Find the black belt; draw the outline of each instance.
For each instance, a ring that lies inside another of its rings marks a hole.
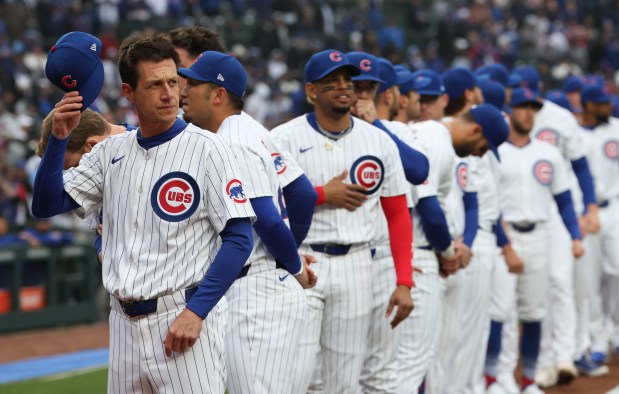
[[[375,256],[376,252],[376,248],[371,248],[371,257],[373,258]]]
[[[527,225],[518,225],[514,223],[510,223],[511,227],[517,231],[522,233],[526,233],[531,232],[536,228],[536,223],[532,223]]]
[[[422,246],[414,246],[414,248],[422,250],[426,250],[431,251],[433,250],[433,247],[429,245],[424,245]]]
[[[119,300],[120,305],[123,311],[126,315],[130,317],[134,317],[146,315],[156,312],[157,308],[157,304],[158,298],[139,301],[125,301]],[[188,303],[190,299],[194,294],[198,288],[198,286],[196,286],[185,290],[185,299]]]
[[[497,227],[496,223],[495,225],[494,223],[491,227],[490,231],[493,233],[496,233]],[[482,230],[487,231],[489,231],[484,228],[485,227],[479,226],[477,227]]]
[[[597,204],[599,208],[605,208],[609,206],[610,202],[609,200],[601,200],[603,201],[599,201]]]
[[[251,266],[251,264],[248,264],[242,268],[239,274],[236,279],[240,279],[246,276],[247,276],[249,270]],[[283,264],[276,260],[276,268],[286,269],[283,265]]]
[[[314,251],[322,253],[329,255],[338,256],[342,256],[347,254],[351,250],[352,245],[330,244],[311,244],[310,246]]]

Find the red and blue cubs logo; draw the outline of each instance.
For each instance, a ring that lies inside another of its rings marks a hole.
[[[276,152],[271,154],[276,171],[278,175],[284,173],[287,168],[287,166],[284,161],[282,155]]]
[[[541,184],[545,186],[550,185],[553,179],[554,168],[551,162],[544,160],[538,160],[533,166],[533,175],[536,180]]]
[[[608,140],[604,145],[604,153],[606,157],[612,160],[616,160],[619,156],[619,142],[615,140]]]
[[[335,62],[339,62],[343,60],[342,52],[334,51],[329,54],[330,61],[331,60]]]
[[[360,63],[360,69],[367,72],[371,70],[372,68],[372,63],[370,59],[362,59]]]
[[[70,89],[75,88],[77,84],[77,80],[71,78],[73,77],[69,74],[64,76],[61,81],[62,85]]]
[[[384,178],[384,166],[381,160],[373,156],[368,155],[361,157],[354,162],[351,168],[350,173],[351,182],[354,184],[358,184],[366,188],[365,194],[372,194],[380,188]]]
[[[227,183],[225,191],[228,196],[232,200],[237,203],[244,203],[248,201],[244,193],[241,180],[236,179],[232,179]]]
[[[200,190],[198,184],[189,174],[182,172],[172,172],[161,177],[155,184],[151,193],[151,204],[154,211],[161,219],[171,222],[179,222],[188,218],[196,211],[199,205],[200,197]]]
[[[465,163],[460,163],[456,168],[456,177],[457,183],[460,188],[463,192],[467,190],[468,178],[468,165]]]
[[[548,143],[556,147],[560,146],[559,145],[559,135],[557,131],[553,129],[549,128],[546,128],[541,130],[536,133],[536,138],[541,141]]]

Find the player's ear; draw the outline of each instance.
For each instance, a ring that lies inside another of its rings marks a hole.
[[[122,83],[121,87],[123,95],[126,99],[132,103],[134,103],[133,94],[133,90],[129,84],[127,83]]]
[[[93,135],[87,138],[85,142],[85,149],[86,153],[90,152],[94,146],[102,141],[106,138],[105,136]]]
[[[313,105],[313,101],[316,97],[317,92],[316,87],[313,83],[308,82],[305,86],[305,91],[307,100]]]

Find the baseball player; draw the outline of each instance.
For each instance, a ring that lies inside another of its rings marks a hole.
[[[512,245],[514,249],[524,262],[524,272],[517,278],[508,274],[500,281],[496,281],[494,294],[502,297],[503,303],[493,310],[489,344],[486,360],[486,379],[489,393],[503,392],[496,380],[496,368],[500,351],[502,322],[509,312],[513,297],[517,297],[519,317],[522,321],[522,340],[521,349],[523,366],[521,388],[523,393],[542,393],[534,381],[541,334],[541,321],[545,312],[545,301],[548,276],[548,254],[544,253],[549,242],[548,225],[550,207],[554,198],[558,206],[561,217],[572,238],[572,253],[576,258],[583,254],[580,231],[573,206],[564,162],[558,150],[548,144],[529,138],[536,113],[543,105],[537,93],[525,88],[513,90],[511,100],[512,109],[509,144],[505,144],[498,149],[501,156],[500,173],[500,205],[504,220],[507,224]]]
[[[247,180],[243,198],[249,199],[257,218],[254,228],[254,249],[244,268],[245,277],[236,280],[226,295],[230,314],[226,340],[226,351],[228,374],[228,390],[233,393],[266,393],[270,392],[291,393],[293,376],[288,373],[288,367],[294,358],[307,307],[303,288],[314,287],[316,280],[311,269],[303,267],[293,235],[283,221],[281,211],[286,208],[280,204],[281,191],[276,170],[272,163],[271,155],[241,113],[246,86],[247,76],[241,64],[233,57],[220,52],[206,51],[188,68],[180,68],[178,73],[188,80],[182,92],[184,114],[198,126],[206,130],[213,130],[230,144],[239,164],[241,175]]]
[[[605,92],[601,86],[595,84],[584,86],[581,93],[583,137],[586,155],[591,165],[591,169],[595,180],[596,192],[600,209],[600,233],[589,235],[588,252],[585,258],[590,283],[587,292],[591,310],[588,318],[592,339],[592,355],[599,353],[596,362],[606,361],[608,354],[608,336],[604,326],[604,311],[617,325],[619,317],[609,306],[618,298],[617,279],[619,275],[619,259],[617,253],[619,229],[613,218],[617,217],[619,190],[618,178],[619,174],[617,166],[619,139],[616,133],[619,120],[611,116],[611,105],[612,97]],[[613,338],[615,347],[619,345],[617,338]]]
[[[583,109],[581,102],[581,92],[583,85],[580,77],[570,76],[565,79],[562,86],[562,90],[566,95],[571,107],[575,117],[582,123],[582,118],[581,114]]]
[[[413,73],[414,78],[428,78],[430,82],[425,87],[418,91],[420,98],[420,108],[421,114],[419,118],[419,122],[441,119],[444,117],[444,112],[449,100],[449,98],[445,91],[445,88],[441,76],[432,70],[420,70]]]
[[[381,207],[387,219],[396,274],[396,288],[389,301],[385,316],[390,316],[396,306],[397,312],[391,326],[395,327],[410,314],[413,306],[410,291],[412,284],[412,228],[406,202],[406,180],[395,143],[384,133],[360,119],[351,117],[350,110],[354,100],[352,77],[359,74],[360,70],[350,62],[346,55],[336,50],[327,50],[314,54],[305,66],[305,93],[314,105],[316,111],[299,117],[276,128],[272,131],[283,147],[291,152],[317,189],[319,197],[309,233],[300,251],[313,251],[318,259],[314,269],[320,280],[315,288],[306,290],[309,306],[307,320],[302,332],[297,366],[294,374],[296,382],[293,392],[305,392],[309,386],[314,365],[322,365],[316,375],[324,382],[324,392],[355,393],[361,391],[359,381],[366,351],[366,336],[368,332],[371,307],[372,258],[369,243],[373,239]]]
[[[108,138],[83,157],[78,167],[60,174],[69,133],[79,121],[83,98],[76,92],[67,93],[56,109],[51,138],[36,177],[32,209],[36,216],[48,216],[81,207],[87,215],[103,207],[103,282],[111,296],[110,330],[109,391],[201,391],[224,392],[226,379],[223,343],[227,315],[224,294],[239,274],[253,247],[251,225],[254,215],[250,204],[242,198],[242,179],[230,148],[219,138],[177,118],[178,100],[177,54],[168,39],[160,34],[128,38],[120,47],[119,66],[124,96],[135,105],[140,123],[138,131]]]

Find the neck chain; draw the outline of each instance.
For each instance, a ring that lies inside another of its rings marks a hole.
[[[329,131],[321,127],[317,120],[316,124],[321,134],[322,134],[326,137],[334,140],[338,140],[343,137],[351,131],[353,126],[352,121],[350,122],[349,126],[340,132],[335,132]]]

